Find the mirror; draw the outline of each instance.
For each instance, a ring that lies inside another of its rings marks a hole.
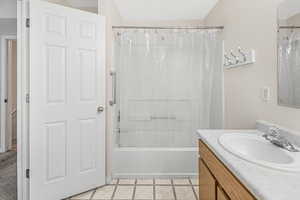
[[[279,5],[278,12],[278,104],[284,106],[296,108],[300,108],[300,0],[285,0]]]

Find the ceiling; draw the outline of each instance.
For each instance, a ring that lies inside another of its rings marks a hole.
[[[65,0],[66,2],[74,7],[86,7],[97,8],[98,6],[98,0]]]
[[[210,11],[216,4],[219,0],[114,0],[115,4],[119,11],[122,18],[126,20],[185,20],[200,19],[204,19]]]

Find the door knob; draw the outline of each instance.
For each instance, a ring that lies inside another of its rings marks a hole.
[[[104,107],[102,106],[98,106],[97,108],[97,112],[100,113],[104,111]]]

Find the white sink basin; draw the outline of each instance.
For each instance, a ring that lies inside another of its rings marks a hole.
[[[226,134],[222,135],[219,139],[219,143],[228,151],[233,154],[247,161],[266,167],[279,170],[296,172],[300,172],[300,152],[290,152],[276,146],[272,144],[268,141],[263,138],[262,136],[254,134],[236,133]]]

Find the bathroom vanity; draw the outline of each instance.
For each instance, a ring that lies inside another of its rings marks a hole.
[[[203,200],[254,200],[256,199],[248,190],[231,172],[214,154],[205,143],[199,140],[199,152],[200,156],[199,161],[199,189],[200,199]]]
[[[201,200],[282,200],[299,199],[300,195],[300,168],[299,166],[300,156],[299,152],[292,153],[268,143],[262,136],[267,131],[259,129],[259,127],[268,126],[259,122],[258,123],[258,130],[199,130],[197,134],[199,138],[199,194]],[[231,150],[226,148],[226,142],[235,146],[244,153],[250,155],[250,157],[234,154]],[[249,140],[253,140],[252,142],[244,143],[242,139]],[[294,138],[293,135],[287,135],[288,139]],[[299,140],[295,143],[299,146]],[[255,161],[255,157],[260,158]],[[233,136],[231,138],[226,136]]]

